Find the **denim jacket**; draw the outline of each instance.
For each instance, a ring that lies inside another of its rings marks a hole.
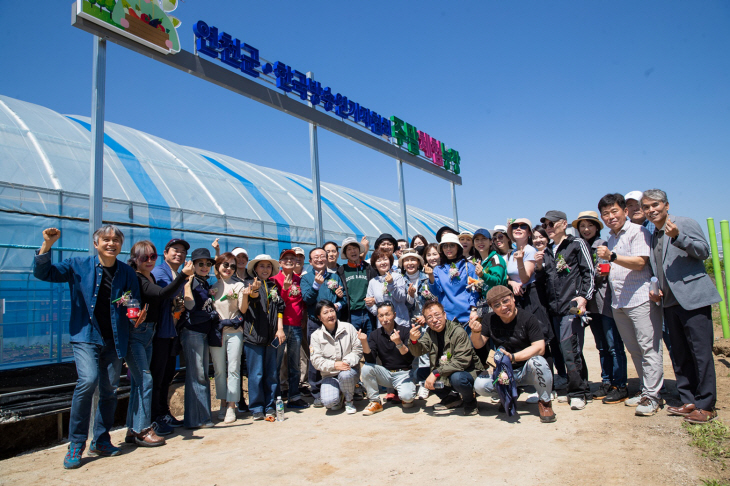
[[[74,257],[55,264],[51,264],[51,251],[40,255],[37,249],[32,267],[34,276],[42,281],[59,283],[68,282],[70,291],[71,311],[69,326],[71,343],[90,343],[104,346],[104,341],[98,324],[94,316],[97,294],[103,278],[103,270],[98,256]],[[113,305],[111,302],[123,295],[126,291],[130,291],[133,298],[140,300],[139,285],[135,271],[125,263],[117,260],[117,271],[112,281],[110,301],[111,310],[111,323],[117,355],[120,359],[125,357],[128,343],[130,320],[126,316],[126,307]]]

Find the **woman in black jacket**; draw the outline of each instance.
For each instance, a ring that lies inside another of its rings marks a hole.
[[[188,262],[172,283],[163,288],[157,285],[154,276],[150,273],[154,268],[158,254],[154,245],[150,240],[142,240],[133,245],[128,263],[137,273],[141,298],[141,307],[146,310],[146,316],[143,322],[139,322],[131,329],[126,360],[131,374],[131,386],[127,418],[127,434],[125,442],[149,447],[164,445],[166,441],[153,430],[151,414],[153,380],[150,371],[150,364],[152,352],[152,342],[156,326],[162,311],[162,303],[176,293],[179,288],[193,272],[192,262]]]
[[[283,313],[286,305],[280,295],[280,290],[272,278],[279,270],[279,263],[268,255],[262,253],[249,262],[247,269],[249,274],[254,277],[249,298],[247,311],[244,315],[243,334],[244,346],[248,370],[249,408],[253,414],[253,419],[273,421],[275,416],[275,401],[279,390],[278,373],[276,359],[277,347],[285,342],[283,327]]]

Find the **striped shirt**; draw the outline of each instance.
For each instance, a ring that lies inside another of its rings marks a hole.
[[[610,269],[609,278],[613,298],[611,304],[613,308],[635,307],[649,301],[650,279],[652,275],[651,267],[648,262],[641,270],[630,270],[613,262]],[[636,256],[649,257],[651,252],[651,234],[641,225],[627,221],[617,235],[611,230],[608,239],[608,249],[621,256],[638,257]]]

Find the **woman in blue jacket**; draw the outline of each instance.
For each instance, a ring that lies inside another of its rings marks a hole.
[[[461,323],[465,330],[470,334],[469,322],[471,310],[476,308],[480,294],[467,288],[469,276],[476,281],[477,277],[474,265],[466,261],[463,252],[463,248],[456,235],[444,234],[439,244],[439,251],[441,255],[441,264],[432,270],[429,266],[424,267],[424,271],[429,277],[432,292],[443,306],[448,319]]]

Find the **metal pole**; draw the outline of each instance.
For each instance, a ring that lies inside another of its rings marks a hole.
[[[460,231],[459,224],[457,206],[455,188],[454,182],[451,182],[451,193],[453,213],[454,228],[457,232]]]
[[[718,252],[717,239],[714,222],[714,218],[707,218],[708,230],[710,241],[714,278],[717,289],[722,299],[719,306],[724,339],[730,337],[730,328],[728,325],[728,317],[727,302],[724,291],[719,258]]]
[[[730,250],[730,228],[727,220],[721,220],[720,224],[721,228],[721,237],[723,253],[723,257],[725,276],[725,290],[730,293],[730,261],[728,258],[728,253]],[[723,337],[726,338],[730,337],[730,333],[726,333],[726,329],[723,327]],[[725,302],[730,302],[730,296],[724,294]]]
[[[403,232],[402,236],[407,242],[409,239],[408,235],[407,216],[407,208],[406,203],[404,182],[403,169],[403,164],[401,160],[397,158],[397,174],[399,189],[400,197],[401,213],[401,217],[403,228]]]
[[[90,256],[96,254],[93,242],[93,233],[102,223],[103,183],[104,122],[105,98],[106,43],[105,39],[94,35],[93,61],[92,100],[91,129],[91,152],[89,206],[89,232],[88,247]]]
[[[314,226],[317,246],[320,247],[324,244],[324,240],[322,218],[320,180],[318,150],[318,145],[317,126],[311,122],[309,125],[310,147],[311,170],[312,176],[312,185],[314,208]],[[308,72],[307,77],[313,80],[313,72]],[[313,107],[311,101],[308,106]]]

